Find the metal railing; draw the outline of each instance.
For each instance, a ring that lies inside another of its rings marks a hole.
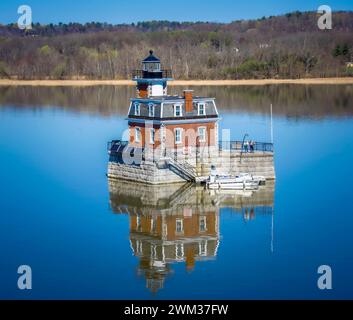
[[[194,167],[186,161],[180,161],[182,160],[178,159],[178,156],[176,152],[172,152],[165,150],[165,155],[169,160],[169,164],[173,166],[184,174],[192,180],[196,180],[195,179],[197,175],[195,168],[196,167]]]
[[[222,151],[239,151],[245,153],[250,152],[248,153],[257,152],[269,152],[273,153],[274,151],[273,145],[272,143],[262,142],[258,142],[254,141],[253,143],[245,141],[246,142],[238,141],[223,141],[219,143],[219,150]]]
[[[251,145],[241,141],[224,141],[219,143],[219,151],[235,151],[245,153],[262,152],[266,152],[273,153],[274,151],[273,144],[264,142],[255,142]],[[145,148],[132,147],[127,149],[129,145],[128,141],[114,140],[110,142],[109,141],[107,147],[109,154],[116,154],[126,152],[126,150],[132,151],[130,149],[139,149],[143,153],[145,152]],[[175,161],[179,161],[178,158],[178,153],[173,149],[164,149],[163,156],[170,158]],[[184,165],[187,166],[187,164]]]
[[[109,154],[120,153],[122,153],[126,147],[127,147],[129,143],[128,141],[114,140],[110,142],[108,142],[107,149]]]
[[[154,72],[152,72],[141,70],[133,70],[132,73],[132,78],[135,79],[156,79],[167,78],[171,78],[173,77],[172,70],[162,70]]]

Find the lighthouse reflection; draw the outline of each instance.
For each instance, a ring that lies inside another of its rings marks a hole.
[[[178,184],[163,186],[155,186],[138,184],[125,181],[109,180],[110,204],[114,214],[129,214],[130,228],[130,244],[133,254],[139,259],[137,273],[146,278],[146,286],[151,292],[156,292],[164,287],[166,278],[173,272],[172,264],[183,263],[188,271],[192,271],[195,267],[195,263],[216,259],[221,240],[220,223],[220,214],[223,208],[230,208],[233,214],[242,214],[244,221],[255,220],[256,216],[260,214],[273,215],[274,184],[268,183],[255,193],[249,192],[206,191],[203,187],[186,184],[182,185]]]

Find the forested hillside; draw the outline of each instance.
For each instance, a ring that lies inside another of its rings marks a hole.
[[[175,79],[231,79],[328,77],[353,75],[353,68],[346,64],[353,60],[353,12],[333,12],[333,30],[320,30],[317,26],[318,14],[295,12],[281,16],[267,17],[256,20],[237,21],[227,24],[198,22],[194,23],[185,23],[162,21],[143,22],[129,25],[113,25],[101,23],[44,25],[34,24],[32,31],[20,31],[16,25],[0,25],[0,77],[22,79],[127,79],[131,77],[131,71],[140,67],[140,60],[147,55],[149,49],[154,49],[155,53],[161,58],[165,68],[172,68]]]

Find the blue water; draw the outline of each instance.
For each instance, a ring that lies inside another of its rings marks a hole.
[[[137,274],[138,258],[134,256],[129,243],[129,216],[113,214],[109,201],[108,183],[105,175],[107,163],[106,141],[120,137],[126,125],[123,115],[103,116],[54,107],[30,109],[8,105],[0,107],[0,209],[0,299],[232,299],[317,299],[353,299],[353,204],[352,200],[353,118],[324,117],[319,119],[298,118],[293,119],[277,115],[274,120],[275,159],[277,177],[273,210],[274,215],[260,215],[250,221],[244,221],[242,214],[235,214],[231,208],[222,208],[220,212],[220,243],[216,260],[197,262],[194,271],[188,272],[184,263],[172,264],[173,273],[166,279],[163,289],[153,294],[146,286],[146,278]],[[222,128],[232,128],[232,138],[240,140],[245,132],[256,140],[270,140],[269,117],[263,114],[232,113],[223,114]],[[317,268],[323,264],[331,266],[333,274],[333,290],[322,291],[317,288]],[[21,291],[17,288],[17,268],[21,265],[30,265],[33,273],[33,290]]]

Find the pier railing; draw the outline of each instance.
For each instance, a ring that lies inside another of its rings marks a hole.
[[[119,152],[122,153],[126,147],[127,147],[129,143],[128,141],[114,140],[110,142],[108,142],[107,149],[110,154],[119,153]]]
[[[273,144],[272,143],[262,142],[258,142],[254,141],[252,144],[245,141],[246,142],[240,141],[223,141],[219,143],[219,150],[222,151],[239,151],[245,153],[250,152],[248,153],[255,152],[274,152]]]
[[[262,152],[266,152],[273,153],[274,151],[273,144],[265,142],[258,142],[248,143],[240,141],[224,141],[219,143],[219,151],[231,151],[245,153]],[[111,154],[116,154],[126,152],[129,145],[128,141],[115,140],[108,142],[107,150]],[[169,150],[165,149],[164,152],[164,156],[167,156],[175,160],[178,158],[178,154],[173,149]],[[142,153],[145,153],[145,148],[140,148]],[[131,149],[136,149],[132,147]]]
[[[173,70],[161,70],[157,72],[152,72],[141,70],[133,70],[132,74],[132,78],[135,79],[154,79],[169,78],[173,78],[172,71]]]

